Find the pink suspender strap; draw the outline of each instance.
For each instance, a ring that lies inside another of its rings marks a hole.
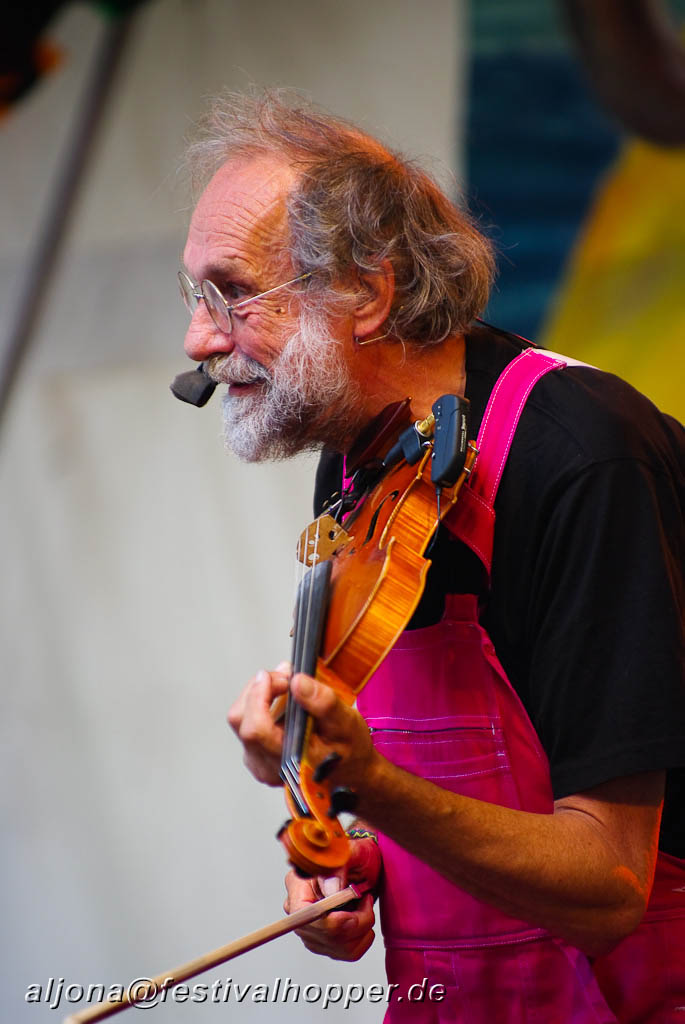
[[[522,410],[532,389],[539,379],[551,370],[563,368],[575,360],[529,347],[509,363],[498,379],[488,401],[477,440],[478,456],[468,484],[462,490],[455,508],[445,521],[452,533],[470,547],[478,556],[490,574],[495,520],[494,503],[501,477]]]
[[[489,505],[493,505],[501,477],[522,410],[532,389],[539,379],[551,370],[563,368],[567,365],[564,359],[530,347],[509,363],[498,379],[492,392],[483,417],[477,441],[479,453],[470,482],[471,486]]]

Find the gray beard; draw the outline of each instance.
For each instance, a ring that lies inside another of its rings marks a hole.
[[[318,312],[304,311],[300,319],[299,328],[288,340],[274,365],[269,370],[253,359],[232,353],[209,360],[207,371],[214,380],[227,383],[260,382],[251,394],[224,395],[222,406],[225,444],[230,451],[245,462],[287,459],[301,452],[320,448],[324,444],[343,452],[361,428],[360,399],[360,389],[352,380],[342,354],[342,345],[332,336],[326,317]]]

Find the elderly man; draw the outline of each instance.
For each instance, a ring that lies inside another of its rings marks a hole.
[[[519,338],[477,323],[493,273],[489,245],[427,175],[345,122],[269,95],[259,98],[232,97],[216,107],[191,155],[205,187],[192,217],[180,280],[192,317],[184,348],[215,381],[229,385],[223,405],[227,445],[246,461],[287,457],[308,448],[323,448],[315,504],[342,486],[343,458],[358,436],[391,404],[410,397],[413,418],[424,418],[441,394],[466,395],[481,448],[473,477],[490,475],[491,487],[473,500],[497,514],[491,553],[459,516],[435,536],[425,593],[406,631],[358,699],[358,710],[346,706],[329,687],[302,674],[289,681],[287,666],[257,673],[229,713],[230,723],[244,744],[248,767],[263,783],[278,784],[282,731],[269,709],[287,687],[315,721],[314,756],[339,755],[330,778],[357,793],[359,819],[349,869],[378,873],[389,980],[398,987],[387,1011],[392,1021],[676,1021],[685,1015],[685,706],[683,679],[683,430],[622,381],[589,367],[542,355]],[[301,933],[308,948],[341,959],[358,959],[373,941],[374,907],[370,893],[354,909],[336,912]],[[287,879],[289,911],[320,896],[319,883],[291,872]],[[426,977],[441,999],[415,1004],[401,995]]]

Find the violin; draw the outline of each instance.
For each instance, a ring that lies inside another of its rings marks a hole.
[[[293,634],[293,673],[304,672],[331,687],[350,706],[407,625],[420,600],[431,563],[425,552],[439,525],[457,501],[460,490],[472,470],[477,453],[474,443],[468,440],[468,400],[445,395],[434,404],[431,416],[407,429],[374,470],[358,471],[365,482],[356,492],[354,481],[334,507],[328,509],[303,532],[298,543],[298,559],[308,570],[298,587]],[[287,699],[281,772],[290,817],[278,834],[291,864],[303,875],[330,875],[342,868],[349,858],[349,840],[337,815],[354,809],[356,794],[344,787],[330,788],[327,778],[338,758],[334,753],[316,766],[309,757],[308,741],[313,724],[310,717],[290,695]]]

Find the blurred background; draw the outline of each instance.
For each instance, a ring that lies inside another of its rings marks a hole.
[[[47,985],[125,984],[197,955],[280,916],[285,858],[273,835],[286,815],[282,795],[250,780],[224,716],[253,671],[288,656],[295,538],[310,516],[313,460],[247,468],[222,453],[218,400],[201,411],[173,400],[167,384],[187,364],[181,346],[187,319],[175,281],[191,205],[179,168],[184,138],[211,96],[225,87],[293,86],[423,162],[451,192],[460,186],[499,252],[500,276],[486,317],[492,322],[626,377],[667,411],[685,417],[682,381],[685,259],[685,62],[678,32],[685,19],[685,1],[633,3],[538,0],[316,0],[149,0],[145,3],[24,3],[10,16],[0,49],[0,353],[1,363],[0,486],[2,733],[3,1019],[14,1022],[54,1020],[84,1004],[49,1009]],[[289,936],[201,978],[272,986],[278,976],[302,985],[379,984],[385,979],[380,939],[359,965],[343,965],[313,957]],[[350,1011],[306,1002],[266,1005],[230,995],[227,1003],[166,1004],[152,1011],[158,1021],[311,1019],[379,1021],[383,1008],[362,1001]],[[28,986],[42,986],[41,1002],[25,1002]]]

